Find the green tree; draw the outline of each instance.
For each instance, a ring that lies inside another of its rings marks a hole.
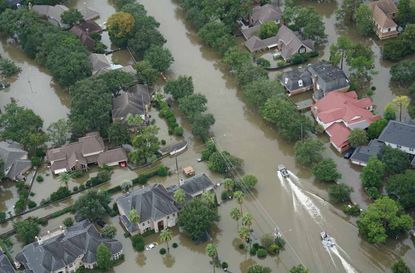
[[[162,46],[166,41],[159,31],[154,26],[159,24],[155,21],[153,17],[139,18],[135,16],[135,31],[131,38],[129,38],[127,43],[128,47],[131,51],[136,59],[143,59],[145,54],[150,47],[157,46]],[[145,21],[143,22],[138,22],[140,21]],[[141,23],[143,24],[140,26]]]
[[[239,220],[240,220],[242,216],[241,211],[237,208],[232,208],[230,212],[230,215],[233,220],[235,220],[237,224],[237,228],[239,229]]]
[[[379,160],[375,157],[371,157],[368,162],[366,166],[364,167],[360,176],[363,186],[366,189],[371,188],[373,187],[378,189],[382,187],[385,173],[385,165]]]
[[[313,174],[318,180],[326,182],[332,181],[336,181],[336,180],[341,178],[341,175],[337,170],[336,164],[333,159],[324,159],[319,162],[313,167]]]
[[[373,33],[374,24],[373,21],[372,12],[367,4],[361,4],[357,10],[356,13],[356,24],[357,28],[361,35],[366,36],[366,37]]]
[[[356,17],[358,8],[363,4],[363,0],[347,0],[343,1],[342,6],[336,12],[336,19],[341,23],[350,25],[352,23],[356,22]]]
[[[396,202],[388,197],[385,196],[378,199],[369,205],[367,210],[361,214],[360,218],[357,222],[360,235],[370,243],[384,243],[388,238],[392,238],[396,239],[399,235],[409,231],[413,224],[412,219],[409,215],[405,214]]]
[[[309,273],[309,270],[307,268],[300,264],[300,265],[295,266],[290,269],[290,273]]]
[[[242,191],[237,191],[233,193],[233,198],[235,198],[240,207],[240,211],[242,217],[243,213],[242,205],[244,201],[245,195]]]
[[[128,218],[132,224],[137,225],[139,224],[141,220],[140,221],[140,217],[136,209],[131,209],[128,215]]]
[[[231,175],[233,171],[240,171],[242,166],[243,162],[242,160],[236,157],[231,155],[229,152],[225,151],[221,152],[217,151],[217,152],[212,153],[209,158],[208,165],[209,170],[219,173],[226,176],[230,176]]]
[[[169,50],[160,46],[154,46],[147,50],[144,57],[144,60],[151,64],[153,68],[160,72],[166,72],[172,63],[173,63],[174,59]]]
[[[275,95],[282,95],[284,92],[282,87],[280,83],[276,81],[271,81],[263,79],[259,79],[261,80],[254,81],[248,84],[243,88],[243,92],[248,102],[258,109],[263,106],[268,99]]]
[[[71,27],[74,25],[78,24],[84,20],[84,19],[81,13],[76,9],[70,9],[66,11],[64,11],[61,15],[61,19],[63,23],[68,25]]]
[[[260,26],[259,35],[261,39],[266,39],[275,36],[278,32],[278,26],[275,22],[271,21],[267,21],[269,22],[265,22]]]
[[[192,123],[197,115],[207,110],[207,100],[205,96],[201,94],[193,94],[189,95],[179,99],[179,110],[185,115],[188,120]]]
[[[215,122],[215,120],[212,114],[207,114],[202,113],[195,115],[192,122],[192,133],[194,136],[199,138],[204,141],[209,137],[209,132],[210,128]]]
[[[389,178],[386,184],[386,190],[389,195],[393,198],[397,200],[404,209],[408,209],[415,206],[415,170],[408,170],[404,173],[394,175]]]
[[[360,146],[367,145],[368,143],[368,137],[366,131],[362,129],[353,129],[348,138],[349,141],[351,146],[355,148]]]
[[[407,24],[411,24],[415,22],[414,10],[412,6],[411,5],[411,1],[409,0],[401,0],[403,1],[399,1],[397,7],[398,11],[396,15],[396,19],[399,24],[404,28]]]
[[[107,225],[103,228],[102,228],[101,232],[103,237],[110,239],[114,238],[116,234],[116,230],[117,231],[115,226],[111,225]]]
[[[393,273],[411,273],[409,268],[408,267],[402,259],[401,257],[398,261],[393,264],[391,268]]]
[[[71,110],[69,116],[69,118],[74,136],[82,136],[86,133],[92,131],[99,131],[102,136],[107,136],[107,131],[110,126],[111,118],[110,120],[110,115],[112,108],[112,97],[103,80],[92,78],[79,81],[69,89],[71,101]]]
[[[134,75],[130,73],[122,71],[123,70],[117,69],[116,70],[112,70],[98,76],[98,78],[104,81],[107,88],[113,95],[115,97],[119,95],[121,90],[122,90],[126,91],[129,87],[133,86],[135,82]]]
[[[204,43],[216,50],[222,55],[230,48],[234,45],[234,41],[233,37],[229,34],[229,30],[227,26],[223,22],[219,21],[211,21],[203,26],[198,32],[198,35]]]
[[[144,122],[143,118],[138,114],[132,115],[133,114],[128,114],[127,117],[126,122],[128,126],[133,127],[137,127],[137,128],[141,126]]]
[[[12,61],[8,59],[0,57],[0,75],[4,76],[5,77],[10,77],[16,75],[21,72],[21,68],[18,66]]]
[[[132,245],[135,251],[141,252],[145,250],[145,243],[144,239],[141,235],[137,234],[131,237],[131,239]]]
[[[244,64],[248,64],[251,60],[251,56],[248,52],[244,51],[237,47],[233,47],[231,48],[225,52],[223,59],[222,57],[222,62],[229,67],[230,71],[233,73],[237,73],[241,68]]]
[[[72,217],[68,217],[64,219],[63,223],[65,227],[69,227],[73,225],[74,221]]]
[[[396,96],[389,105],[396,111],[399,111],[399,121],[402,121],[402,116],[403,110],[409,106],[410,102],[410,101],[409,97],[405,96]]]
[[[411,60],[403,60],[396,64],[392,65],[390,72],[391,76],[391,80],[401,85],[402,86],[408,86],[412,84],[415,80],[415,61]]]
[[[195,198],[190,201],[181,211],[179,215],[179,224],[188,235],[195,241],[201,240],[204,236],[206,232],[209,232],[213,224],[217,217],[215,209],[212,209],[201,200],[199,198]]]
[[[111,267],[112,263],[111,258],[112,254],[108,247],[103,243],[99,244],[96,251],[97,266],[100,270],[105,271],[109,269]]]
[[[268,267],[261,266],[261,265],[256,264],[251,266],[248,269],[247,273],[270,273],[271,271],[272,270]]]
[[[109,17],[107,21],[108,32],[111,40],[114,44],[121,47],[125,47],[127,44],[127,39],[132,32],[134,28],[135,23],[135,19],[130,13],[124,12],[116,12]]]
[[[15,102],[13,102],[5,106],[4,111],[2,115],[0,115],[0,125],[1,129],[0,134],[1,139],[9,139],[17,142],[23,145],[25,149],[32,153],[41,145],[45,142],[47,137],[42,130],[43,122],[41,118],[35,114],[32,110],[22,107],[18,106]]]
[[[25,244],[28,244],[34,241],[36,236],[39,234],[40,230],[38,222],[33,218],[28,218],[28,219],[20,221],[14,222],[13,226],[16,231],[17,238]]]
[[[125,123],[122,123],[117,121],[112,123],[108,129],[108,140],[112,145],[117,146],[121,146],[122,144],[126,144],[130,143],[130,136],[129,132],[128,127]]]
[[[64,173],[60,173],[58,177],[59,182],[64,185],[67,190],[68,188],[68,184],[69,182],[72,178],[70,173],[68,172],[62,172]]]
[[[400,37],[396,39],[392,39],[385,42],[382,51],[382,55],[384,59],[392,61],[398,61],[402,59],[404,57],[413,53],[413,51],[411,48],[410,44],[409,44],[404,41]]]
[[[395,120],[396,119],[396,115],[395,111],[391,105],[389,104],[385,107],[384,114],[384,119],[388,120],[387,121],[391,120]]]
[[[217,248],[214,244],[210,243],[206,245],[206,252],[208,256],[212,259],[211,263],[213,268],[213,272],[215,273],[216,264],[218,260],[218,255]]]
[[[133,66],[137,73],[137,78],[140,83],[143,83],[150,86],[154,84],[158,80],[159,76],[159,72],[155,69],[152,66],[148,61],[144,60],[139,62],[138,62]]]
[[[254,81],[260,80],[264,80],[268,79],[268,74],[266,70],[259,66],[255,65],[250,62],[243,64],[238,71],[236,75],[237,83],[238,81],[239,86],[243,87],[250,83]]]
[[[180,76],[175,80],[169,80],[164,87],[164,92],[173,96],[174,100],[178,101],[180,99],[193,94],[194,90],[192,79],[192,77],[184,76]]]
[[[253,220],[253,218],[251,214],[247,213],[245,214],[243,214],[241,219],[242,225],[248,228],[249,229],[251,229],[252,224]]]
[[[407,169],[409,168],[410,164],[410,160],[408,154],[398,149],[395,149],[386,145],[385,145],[379,155],[379,158],[385,166],[385,170],[388,175],[390,175],[402,173]]]
[[[180,188],[178,189],[174,192],[173,197],[174,201],[181,206],[183,206],[185,203],[186,199],[186,195],[183,189]]]
[[[317,139],[308,138],[304,140],[297,142],[294,147],[295,153],[295,158],[298,163],[304,166],[311,166],[318,162],[322,159],[322,155],[321,154],[324,150],[324,146],[322,142],[321,141]]]
[[[155,125],[151,125],[144,128],[138,132],[136,136],[134,136],[132,140],[132,144],[135,149],[134,151],[130,152],[130,158],[132,162],[139,164],[145,164],[154,159],[155,155],[159,148],[159,140],[157,137],[158,129]]]
[[[349,37],[342,35],[337,38],[337,39],[336,43],[331,45],[330,48],[330,55],[329,59],[332,64],[336,66],[340,65],[340,69],[343,69],[343,63],[346,56],[347,52],[352,45],[353,44]]]
[[[329,187],[329,196],[330,200],[336,203],[338,203],[345,202],[350,200],[350,195],[352,191],[353,193],[353,188],[345,184],[341,183],[342,184],[336,184]]]
[[[58,121],[51,123],[47,129],[48,138],[52,143],[55,147],[64,145],[68,140],[70,136],[70,125],[68,120],[66,119],[59,119]]]
[[[210,191],[208,191],[201,194],[201,200],[211,208],[215,208],[217,204],[216,196],[214,192]]]
[[[165,243],[166,243],[167,250],[167,254],[169,254],[169,241],[173,240],[172,239],[172,232],[167,228],[160,232],[160,237],[159,235],[160,241],[160,242]]]
[[[239,229],[238,232],[238,236],[240,240],[244,243],[248,242],[250,238],[250,231],[248,227],[242,225]]]
[[[369,139],[377,139],[381,133],[388,123],[388,121],[384,118],[382,118],[371,123],[368,128],[367,131],[367,135]]]
[[[241,181],[243,188],[244,191],[250,191],[254,189],[258,181],[257,177],[251,174],[247,174],[242,177]]]
[[[233,192],[235,188],[235,184],[236,185],[234,180],[230,178],[226,178],[223,182],[224,188],[226,191]]]
[[[94,190],[90,190],[83,194],[82,194],[80,198],[75,202],[74,206],[74,210],[83,218],[85,218],[93,222],[106,216],[107,212],[108,205],[110,201],[110,198],[107,192]]]

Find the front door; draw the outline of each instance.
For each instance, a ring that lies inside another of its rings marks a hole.
[[[158,229],[159,231],[164,230],[164,221],[162,220],[157,223]]]

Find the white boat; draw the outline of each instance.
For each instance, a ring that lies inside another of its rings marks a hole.
[[[335,246],[336,242],[335,244],[334,238],[328,235],[327,232],[323,231],[320,234],[321,242],[322,240],[323,245],[327,247],[331,247]]]
[[[289,174],[285,166],[281,164],[279,165],[278,166],[278,170],[284,178],[288,178],[289,176]]]

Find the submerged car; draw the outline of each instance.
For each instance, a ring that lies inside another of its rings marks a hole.
[[[290,176],[288,172],[288,171],[284,165],[280,164],[279,166],[278,164],[278,170],[284,178],[288,178]]]

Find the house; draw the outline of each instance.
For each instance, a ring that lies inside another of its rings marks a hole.
[[[84,20],[87,21],[95,20],[96,19],[100,16],[98,12],[88,7],[85,7],[79,10],[79,11],[82,15]]]
[[[205,174],[204,173],[192,177],[184,181],[179,187],[184,190],[184,191],[188,197],[194,198],[200,196],[205,192],[212,191],[214,188],[214,184],[210,178]]]
[[[3,162],[3,170],[5,177],[11,180],[24,180],[25,178],[24,174],[32,168],[31,162],[28,158],[28,152],[24,150],[23,146],[16,142],[10,140],[0,141],[0,157]]]
[[[129,115],[140,115],[144,121],[146,120],[150,105],[151,101],[150,95],[147,86],[140,84],[136,84],[127,91],[122,91],[119,96],[113,97],[112,104],[112,119],[115,121],[125,121]]]
[[[305,92],[312,89],[313,85],[312,81],[311,74],[307,69],[301,68],[295,68],[291,70],[283,73],[280,79],[280,81],[283,86],[287,91],[289,96]]]
[[[301,39],[301,36],[284,25],[279,28],[277,35],[278,44],[277,47],[280,53],[282,58],[286,61],[290,60],[293,55],[306,53],[314,51],[314,42],[308,39],[306,40]]]
[[[317,101],[322,98],[330,92],[337,91],[341,92],[345,92],[349,90],[350,83],[344,72],[340,69],[326,61],[323,60],[315,64],[308,65],[308,70],[311,74],[313,83],[313,91],[314,89],[313,99]]]
[[[98,75],[106,72],[111,70],[111,64],[105,54],[99,54],[93,53],[89,55],[89,59],[91,63],[92,67],[92,75]],[[94,45],[95,47],[95,43],[94,41]]]
[[[46,155],[51,167],[52,173],[57,174],[73,170],[87,170],[89,165],[94,164],[98,164],[99,166],[108,165],[112,166],[117,165],[125,166],[127,161],[127,156],[124,150],[120,148],[109,150],[105,150],[105,146],[103,140],[98,132],[92,132],[83,137],[79,138],[78,142],[67,144],[58,148],[49,149]]]
[[[245,47],[252,53],[260,51],[267,49],[271,49],[277,47],[278,43],[278,41],[277,36],[270,37],[265,39],[261,39],[257,36],[255,35],[250,38],[244,43]]]
[[[97,256],[96,258],[97,247],[101,244],[105,244],[111,252],[111,260],[116,260],[120,258],[123,248],[121,243],[116,240],[103,238],[93,224],[85,220],[65,229],[61,228],[41,237],[36,237],[36,241],[25,246],[22,251],[17,254],[15,260],[19,266],[24,268],[26,273],[67,273],[74,272],[82,266],[88,269],[94,269],[97,263]]]
[[[173,156],[180,153],[186,149],[188,144],[186,140],[183,140],[179,142],[172,145],[161,147],[158,152],[162,156],[168,155]]]
[[[1,251],[1,247],[0,249],[0,273],[14,273],[16,272],[10,261],[6,255]]]
[[[96,43],[95,40],[90,37],[90,34],[102,32],[102,28],[96,23],[93,21],[85,21],[81,23],[72,27],[69,31],[76,35],[80,40],[83,45],[89,49],[87,50],[93,51],[95,48]]]
[[[330,141],[337,151],[342,152],[349,148],[349,143],[348,138],[352,129],[365,129],[374,121],[380,119],[380,116],[374,115],[371,111],[373,107],[372,99],[368,98],[358,99],[357,93],[353,91],[345,93],[341,92],[331,92],[321,99],[316,102],[312,107],[312,112],[318,124],[322,126],[330,137]]]
[[[279,24],[282,16],[282,13],[279,7],[274,6],[270,4],[266,4],[262,6],[256,6],[252,9],[252,13],[250,17],[249,22],[251,26],[255,25],[259,25],[265,22],[273,21],[278,24]]]
[[[9,8],[14,9],[16,9],[20,7],[21,6],[21,2],[23,1],[19,0],[6,0],[5,2]]]
[[[390,120],[389,122],[382,132],[378,138],[378,140],[389,146],[400,150],[408,154],[415,155],[415,125],[405,123],[393,120]]]
[[[372,16],[373,18],[375,31],[377,35],[380,39],[386,39],[395,37],[399,34],[398,27],[395,21],[395,16],[397,12],[397,8],[393,0],[381,0],[368,3],[369,7],[372,12]]]
[[[362,166],[366,166],[368,161],[371,157],[377,157],[377,156],[381,151],[385,144],[376,139],[374,139],[370,141],[368,145],[357,147],[350,158],[350,161],[354,164]]]
[[[137,189],[123,196],[119,197],[116,201],[120,216],[120,221],[123,226],[130,234],[135,233],[139,233],[141,234],[149,230],[153,230],[158,232],[166,228],[175,226],[178,218],[178,210],[171,195],[167,191],[162,184],[153,184],[140,189]],[[129,218],[129,214],[132,209],[136,210],[141,221],[137,224],[132,223]]]
[[[31,9],[40,16],[45,18],[54,25],[61,28],[66,28],[69,26],[65,24],[61,21],[61,16],[64,12],[69,10],[66,6],[62,5],[57,5],[53,6],[49,5],[33,5]]]

